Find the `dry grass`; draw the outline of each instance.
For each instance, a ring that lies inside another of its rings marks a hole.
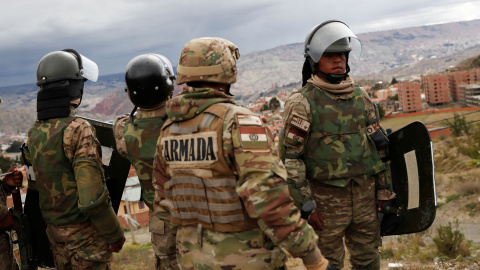
[[[140,269],[145,270],[155,270],[154,263],[154,254],[151,243],[145,244],[131,244],[125,247],[118,253],[114,253],[113,260],[111,266],[112,269],[125,270],[136,270]]]
[[[434,126],[444,126],[441,120],[450,118],[454,117],[454,112],[449,112],[447,113],[435,113],[420,115],[402,117],[392,118],[385,118],[381,120],[381,125],[385,128],[392,128],[394,131],[414,121],[420,121],[426,124],[434,122],[436,123],[431,124]],[[464,115],[466,122],[468,122],[476,120],[480,120],[480,113],[469,114],[473,111],[465,111],[463,112],[457,112],[459,116]],[[437,123],[436,121],[441,121]]]

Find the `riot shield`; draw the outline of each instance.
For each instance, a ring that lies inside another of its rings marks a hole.
[[[389,135],[388,157],[391,163],[392,179],[393,189],[397,195],[397,198],[393,200],[391,205],[387,205],[384,209],[385,213],[381,221],[381,236],[406,234],[419,232],[425,230],[430,227],[435,218],[436,210],[436,197],[434,173],[433,147],[428,130],[422,122],[415,121]]]
[[[115,212],[118,213],[118,210],[128,174],[131,166],[129,161],[121,156],[116,149],[116,144],[113,133],[113,124],[108,123],[80,116],[79,117],[86,120],[95,127],[97,137],[102,147],[102,159],[106,182],[107,187],[110,195],[112,206]]]

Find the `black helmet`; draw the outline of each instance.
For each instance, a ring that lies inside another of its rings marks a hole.
[[[304,79],[303,85],[306,85],[306,79],[310,78],[311,74],[318,72],[317,65],[323,53],[328,52],[338,53],[345,52],[347,59],[347,66],[344,74],[325,74],[330,82],[338,82],[346,78],[350,70],[348,63],[348,56],[351,54],[358,59],[361,53],[361,44],[356,36],[345,23],[335,20],[329,20],[312,28],[307,35],[305,41],[305,61],[303,71],[302,71]]]
[[[71,100],[81,98],[74,106],[79,106],[83,93],[84,83],[87,79],[96,82],[98,77],[98,66],[94,62],[72,49],[67,49],[60,51],[55,51],[47,54],[39,61],[37,69],[37,85],[41,87],[37,95],[37,118],[40,120],[62,117],[67,117],[70,113]]]
[[[164,56],[157,54],[145,54],[134,57],[127,65],[125,74],[126,90],[130,99],[135,106],[146,108],[151,108],[170,97],[174,89],[173,81],[175,78],[173,68],[169,60]]]

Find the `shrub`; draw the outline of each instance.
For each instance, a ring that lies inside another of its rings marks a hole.
[[[465,240],[464,234],[457,230],[458,226],[458,220],[456,220],[452,229],[452,223],[450,222],[444,226],[440,226],[437,228],[438,236],[433,239],[439,253],[444,255],[450,258],[455,258],[460,255],[465,257],[470,255],[470,251],[468,248],[468,244]]]
[[[445,203],[447,203],[454,200],[461,198],[461,195],[457,194],[455,194],[447,196]]]
[[[479,213],[480,213],[480,203],[478,202],[474,202],[476,203],[469,203],[465,205],[465,209],[468,211],[469,215],[473,217]]]

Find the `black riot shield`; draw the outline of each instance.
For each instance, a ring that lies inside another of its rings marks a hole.
[[[434,173],[433,147],[428,130],[422,122],[415,121],[389,135],[388,157],[391,161],[391,165],[393,188],[398,197],[393,200],[391,205],[387,205],[384,209],[385,213],[381,221],[381,236],[406,234],[419,232],[428,229],[435,219],[436,209],[436,197]]]
[[[116,143],[113,134],[113,124],[79,116],[82,118],[90,122],[95,128],[97,137],[102,147],[102,159],[106,182],[111,199],[111,203],[116,214],[118,210],[128,174],[131,166],[129,161],[121,156],[116,149]]]

